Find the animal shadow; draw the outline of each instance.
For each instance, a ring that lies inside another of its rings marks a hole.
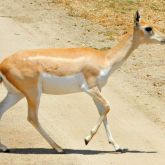
[[[17,154],[74,154],[87,155],[91,155],[108,154],[121,154],[121,152],[111,151],[97,150],[93,150],[77,149],[64,149],[64,152],[63,153],[59,153],[54,150],[55,149],[41,148],[12,148],[6,153]],[[145,153],[149,154],[158,153],[155,151],[148,151],[132,150],[128,150],[125,152],[123,153],[135,153],[133,154],[138,153],[142,154]]]

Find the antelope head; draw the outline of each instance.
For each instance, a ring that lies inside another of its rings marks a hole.
[[[141,15],[140,17],[139,11],[136,11],[134,18],[134,27],[133,38],[134,42],[138,45],[142,43],[151,44],[149,43],[154,43],[165,44],[165,34],[164,34],[161,32],[155,27],[150,25],[142,20],[141,19]]]

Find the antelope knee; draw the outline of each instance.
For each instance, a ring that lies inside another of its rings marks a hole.
[[[108,104],[106,105],[105,106],[105,113],[107,114],[111,109],[110,110],[110,105]]]

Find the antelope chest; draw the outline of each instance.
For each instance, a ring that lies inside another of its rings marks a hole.
[[[107,68],[102,70],[101,69],[99,76],[97,78],[97,83],[101,89],[107,82],[108,78],[110,74],[111,68]]]

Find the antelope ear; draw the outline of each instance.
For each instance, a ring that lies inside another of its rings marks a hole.
[[[134,17],[134,26],[137,27],[139,26],[140,20],[140,14],[138,10],[137,10]]]

